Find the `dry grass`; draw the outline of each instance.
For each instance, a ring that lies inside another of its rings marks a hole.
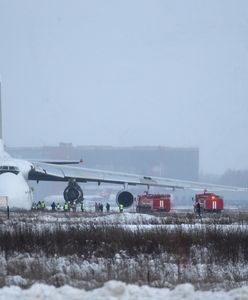
[[[173,230],[165,226],[159,227],[155,226],[154,229],[146,230],[139,229],[132,231],[117,226],[98,226],[72,227],[68,226],[66,230],[59,226],[55,226],[54,230],[45,229],[38,232],[35,232],[25,225],[21,227],[13,227],[11,231],[0,231],[0,251],[4,253],[6,257],[15,253],[32,253],[37,254],[42,253],[47,256],[69,256],[74,255],[88,257],[94,256],[98,257],[111,258],[122,251],[131,257],[138,257],[140,253],[158,255],[164,252],[179,257],[183,255],[188,262],[191,258],[191,248],[201,249],[205,253],[207,248],[208,255],[201,255],[205,260],[208,259],[212,262],[219,263],[230,261],[235,263],[241,261],[248,262],[248,232],[243,230],[243,226],[237,226],[235,229],[229,230],[220,226],[206,225],[202,227],[189,227],[186,231],[182,225],[176,225]]]
[[[149,224],[150,229],[142,229],[142,226],[138,226],[133,230],[128,230],[119,224],[110,225],[105,222],[94,224],[81,225],[78,220],[74,225],[69,219],[57,224],[50,222],[51,228],[41,222],[30,227],[30,218],[36,218],[36,214],[22,213],[21,218],[14,218],[7,222],[0,219],[0,252],[5,256],[1,266],[6,268],[7,275],[12,276],[18,274],[27,279],[27,286],[36,281],[40,281],[57,285],[70,284],[78,287],[89,288],[100,286],[103,282],[113,279],[121,280],[128,282],[162,287],[166,286],[171,287],[182,282],[191,282],[198,288],[207,288],[217,283],[227,285],[222,288],[233,287],[248,280],[248,274],[246,268],[248,261],[248,233],[246,229],[248,219],[246,214],[218,215],[204,218],[201,223],[192,213],[178,214],[167,214],[166,218],[154,219],[152,225],[147,221],[139,221],[139,225]],[[65,258],[73,267],[70,271],[68,266],[61,271],[61,265],[60,258]],[[198,264],[206,267],[205,271],[197,273]],[[4,285],[6,274],[0,278],[0,286]],[[98,266],[94,270],[94,266],[101,265],[102,271],[98,273]],[[87,266],[87,271],[80,272],[80,268],[85,269],[85,261]],[[235,222],[236,226],[221,226]],[[185,226],[185,223],[199,226]],[[175,224],[168,227],[167,224]]]

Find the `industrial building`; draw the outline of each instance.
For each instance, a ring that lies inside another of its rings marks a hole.
[[[61,143],[57,146],[29,147],[10,147],[6,149],[13,157],[31,159],[41,159],[68,160],[83,159],[83,166],[89,168],[93,168],[147,175],[155,176],[168,177],[176,179],[181,179],[197,181],[199,173],[199,148],[186,148],[164,147],[160,146],[154,147],[149,146],[143,147],[139,146],[135,147],[123,147],[101,146],[74,146],[70,143]]]

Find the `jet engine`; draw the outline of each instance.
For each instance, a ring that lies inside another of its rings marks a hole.
[[[65,189],[63,194],[66,202],[69,202],[73,204],[75,202],[79,202],[83,201],[83,192],[81,188],[77,182],[73,179],[72,179],[68,182],[68,186]]]
[[[133,194],[130,191],[126,190],[120,190],[116,196],[116,202],[118,205],[118,207],[121,203],[122,204],[124,208],[130,207],[133,204],[134,198]]]

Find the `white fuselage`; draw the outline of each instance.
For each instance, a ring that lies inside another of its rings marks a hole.
[[[32,205],[33,199],[33,193],[31,189],[28,184],[28,172],[30,171],[32,164],[27,161],[19,159],[15,159],[9,156],[9,154],[4,151],[3,144],[1,140],[0,145],[0,196],[8,196],[8,204],[10,208],[21,209],[30,209]]]

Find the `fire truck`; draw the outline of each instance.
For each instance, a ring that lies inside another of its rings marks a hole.
[[[200,204],[201,212],[221,212],[224,208],[224,206],[223,197],[220,196],[213,193],[209,193],[205,192],[202,194],[196,194],[195,196],[195,200],[194,207],[196,212],[196,206],[199,201]]]
[[[136,210],[137,212],[141,212],[158,211],[169,212],[171,208],[171,195],[169,194],[151,194],[145,193],[145,194],[137,196],[137,203]]]

